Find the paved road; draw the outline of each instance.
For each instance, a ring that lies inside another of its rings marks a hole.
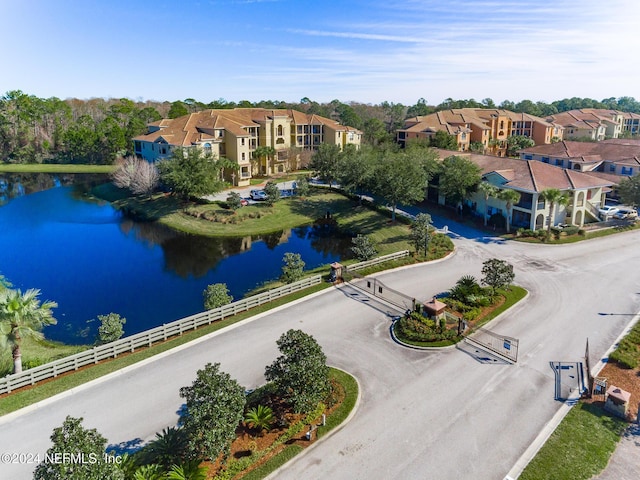
[[[544,246],[520,244],[483,237],[469,230],[470,239],[455,239],[458,251],[450,260],[381,275],[386,284],[424,300],[449,288],[463,273],[479,276],[482,260],[495,256],[514,263],[518,282],[530,291],[530,297],[491,327],[497,332],[519,338],[521,347],[518,365],[491,361],[490,356],[467,345],[440,352],[423,352],[399,347],[389,338],[390,308],[347,288],[335,290],[209,338],[194,345],[80,391],[18,417],[0,418],[0,451],[45,452],[52,429],[61,424],[66,415],[83,416],[87,426],[97,428],[113,444],[132,444],[150,439],[164,427],[175,424],[181,403],[177,389],[192,382],[196,370],[208,362],[220,362],[223,368],[249,389],[263,383],[263,368],[277,356],[275,341],[288,328],[299,328],[315,336],[323,346],[330,363],[356,374],[362,387],[362,404],[351,423],[278,474],[278,478],[411,479],[501,479],[561,405],[553,399],[554,381],[549,361],[580,359],[588,336],[594,361],[603,354],[640,306],[640,283],[636,266],[640,264],[639,231],[565,246]],[[2,478],[27,478],[34,465],[1,466]]]

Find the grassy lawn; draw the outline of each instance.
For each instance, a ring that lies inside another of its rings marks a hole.
[[[583,235],[575,234],[576,235],[561,236],[557,239],[552,235],[549,240],[543,240],[539,238],[527,237],[517,237],[513,234],[509,235],[504,235],[504,237],[526,243],[545,244],[566,244],[573,243],[594,238],[604,237],[622,232],[640,229],[640,222],[636,222],[632,224],[587,232]]]
[[[93,189],[95,195],[111,202],[118,208],[122,208],[132,213],[137,217],[158,221],[176,230],[199,235],[228,237],[267,234],[309,224],[326,216],[329,211],[341,231],[354,235],[357,234],[370,235],[381,255],[411,248],[408,240],[409,228],[406,224],[399,222],[392,224],[387,216],[365,206],[361,206],[339,193],[321,189],[313,189],[308,197],[283,199],[277,202],[271,207],[263,203],[243,207],[234,213],[218,204],[191,205],[185,208],[177,199],[171,196],[157,195],[150,199],[130,198],[124,192],[108,184]]]
[[[112,165],[93,165],[71,164],[12,164],[0,163],[0,172],[15,173],[66,173],[70,174],[75,173],[81,174],[88,173],[111,173],[116,168]]]
[[[108,361],[103,361],[95,365],[40,383],[33,387],[0,396],[0,416],[19,409],[50,397],[151,357],[158,354],[206,335],[244,319],[330,287],[330,283],[322,283],[309,288],[236,315],[173,338],[145,349],[138,350],[132,354],[123,355]]]
[[[68,345],[58,342],[46,340],[42,342],[37,342],[27,338],[23,340],[21,348],[23,367],[25,369],[31,368],[75,354],[90,348],[90,345]],[[13,368],[13,363],[11,351],[7,349],[0,354],[0,376],[4,376],[12,372]]]
[[[520,480],[587,480],[605,468],[627,424],[623,420],[606,415],[602,409],[591,404],[580,403],[572,409],[542,448],[519,477]]]

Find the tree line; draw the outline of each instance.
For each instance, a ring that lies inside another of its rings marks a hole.
[[[402,127],[405,119],[453,108],[501,108],[543,117],[568,110],[583,108],[601,108],[640,113],[640,103],[632,97],[608,98],[599,101],[588,98],[574,98],[559,100],[549,103],[524,100],[517,102],[506,100],[498,105],[489,97],[479,101],[472,99],[456,100],[449,98],[437,105],[431,105],[422,97],[413,106],[384,101],[379,104],[335,101],[320,103],[305,97],[298,102],[288,102],[277,100],[264,100],[253,102],[242,100],[237,102],[220,99],[204,103],[191,98],[174,101],[135,101],[127,98],[113,99],[94,98],[86,100],[75,99],[41,98],[13,89],[0,98],[0,161],[11,163],[66,163],[111,164],[118,158],[133,154],[132,137],[146,133],[147,124],[162,118],[174,118],[205,109],[260,108],[293,109],[330,118],[363,131],[364,143],[372,145],[391,143],[395,140],[395,131]]]

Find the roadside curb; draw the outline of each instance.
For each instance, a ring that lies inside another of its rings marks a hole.
[[[100,384],[118,376],[126,374],[136,369],[147,365],[157,360],[161,359],[214,337],[264,317],[270,314],[275,313],[326,293],[333,291],[330,287],[308,295],[245,319],[211,333],[170,349],[138,362],[67,390],[58,394],[4,415],[0,417],[0,425],[7,423],[21,416],[39,409],[61,399],[66,398],[77,393]]]
[[[279,467],[263,479],[267,480],[275,478],[281,471],[287,468],[296,461],[304,457],[308,451],[312,451],[315,447],[331,437],[345,427],[353,418],[357,412],[361,403],[362,389],[359,379],[353,374],[342,369],[333,366],[330,368],[333,368],[349,375],[355,380],[358,390],[358,394],[354,405],[349,414],[344,421],[331,430],[325,435],[307,447],[301,452]]]
[[[579,400],[581,393],[576,392],[564,402],[560,408],[547,424],[543,428],[538,435],[521,456],[504,478],[504,480],[513,480],[518,478],[544,445],[571,409]],[[607,362],[608,358],[612,351],[616,348],[623,337],[627,335],[630,331],[640,319],[640,312],[638,312],[627,325],[592,370],[592,375],[595,376],[600,372]]]

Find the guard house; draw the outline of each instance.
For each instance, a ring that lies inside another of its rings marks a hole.
[[[628,408],[631,395],[629,392],[625,391],[618,387],[611,385],[607,390],[606,394],[605,409],[617,416],[625,418],[628,412]]]
[[[446,304],[436,299],[434,296],[430,301],[423,303],[423,314],[427,317],[431,319],[439,319],[443,317],[446,306]]]

